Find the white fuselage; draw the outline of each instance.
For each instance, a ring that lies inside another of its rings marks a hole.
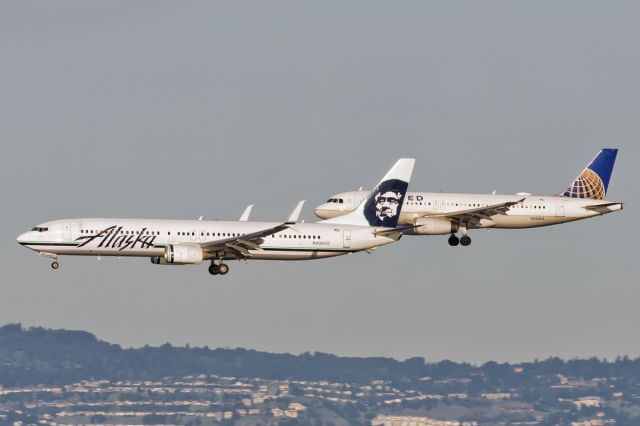
[[[546,226],[597,216],[622,209],[622,203],[613,204],[604,200],[576,199],[559,196],[540,196],[523,193],[512,195],[416,192],[408,192],[402,207],[399,223],[405,225],[413,225],[418,218],[430,215],[442,215],[509,202],[521,202],[512,206],[503,214],[497,214],[482,220],[480,225],[470,225],[469,228],[506,228],[513,229]],[[354,209],[369,193],[368,191],[350,191],[333,196],[330,201],[319,206],[314,211],[319,218],[327,219],[343,215]],[[587,209],[586,206],[597,206],[602,204],[608,204],[601,208]]]
[[[187,220],[79,218],[47,222],[19,236],[17,240],[21,245],[46,255],[132,256],[163,257],[167,246],[186,244],[200,245],[210,242],[248,234],[278,225],[272,222],[255,222]],[[250,259],[301,260],[337,256],[370,249],[396,241],[398,238],[374,234],[375,228],[365,226],[313,223],[296,223],[289,228],[264,238],[258,249],[250,250]],[[235,255],[222,251],[215,255],[227,259],[235,259]]]

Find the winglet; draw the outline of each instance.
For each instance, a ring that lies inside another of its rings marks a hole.
[[[239,219],[240,222],[244,222],[248,221],[251,211],[254,205],[250,205],[246,207],[245,211],[244,211]]]
[[[298,203],[287,219],[285,223],[288,224],[293,224],[297,222],[304,204],[306,200],[303,200],[299,202]]]

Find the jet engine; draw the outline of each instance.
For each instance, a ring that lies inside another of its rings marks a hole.
[[[201,247],[196,244],[180,244],[178,245],[168,245],[165,249],[165,254],[161,257],[159,256],[151,258],[151,262],[155,264],[173,264],[177,265],[194,264],[199,264],[203,262],[204,253]]]
[[[420,226],[407,234],[422,235],[443,235],[457,232],[458,228],[457,224],[452,223],[449,219],[443,218],[416,218],[415,224]]]

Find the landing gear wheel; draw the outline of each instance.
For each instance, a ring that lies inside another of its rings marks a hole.
[[[229,270],[229,269],[228,265],[225,264],[221,264],[218,266],[219,272],[222,276],[223,275],[227,274]]]
[[[471,243],[471,239],[468,235],[464,235],[460,240],[461,245],[464,246],[469,246]]]
[[[208,269],[209,273],[212,275],[216,275],[221,272],[220,271],[218,266],[219,265],[211,264]]]
[[[51,268],[55,270],[57,270],[58,269],[60,265],[59,265],[58,261],[53,261],[51,264]]]
[[[449,237],[448,242],[450,246],[456,246],[460,243],[460,239],[455,235],[453,234]]]

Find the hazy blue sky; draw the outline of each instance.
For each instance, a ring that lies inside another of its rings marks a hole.
[[[21,0],[0,5],[0,165],[4,272],[0,292],[0,322],[90,330],[103,339],[127,346],[164,343],[240,347],[281,352],[323,351],[346,355],[424,356],[430,360],[527,360],[545,357],[640,355],[637,202],[640,127],[640,2],[565,1],[509,2],[476,1],[168,2],[33,2]],[[16,235],[42,221],[72,217],[237,218],[247,204],[255,204],[253,219],[282,220],[299,199],[308,199],[303,218],[314,221],[313,207],[337,192],[374,184],[399,156],[417,158],[410,190],[554,194],[562,191],[601,147],[621,148],[607,198],[628,203],[622,213],[544,229],[475,231],[471,248],[449,248],[444,237],[407,237],[374,253],[310,262],[232,262],[229,276],[211,277],[204,266],[158,267],[143,259],[62,258],[60,271],[50,270],[49,261],[15,244]]]

